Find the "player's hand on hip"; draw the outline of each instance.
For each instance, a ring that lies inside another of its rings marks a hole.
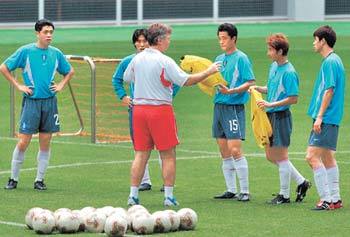
[[[322,132],[321,131],[322,118],[318,117],[317,117],[313,125],[313,128],[314,132],[318,134]]]
[[[27,95],[31,95],[33,94],[33,90],[31,90],[35,88],[34,87],[30,87],[23,85],[18,85],[17,88],[18,90],[26,94]]]
[[[53,83],[52,83],[50,87],[50,89],[51,91],[56,93],[62,91],[62,90],[64,86],[60,83],[57,84]]]

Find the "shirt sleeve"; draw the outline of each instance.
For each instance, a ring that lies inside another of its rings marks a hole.
[[[71,65],[68,60],[61,51],[58,51],[58,66],[57,71],[62,75],[67,75],[71,70]]]
[[[288,97],[293,96],[297,96],[299,93],[299,80],[298,76],[296,72],[286,72],[283,78],[283,85],[286,91],[286,94]]]
[[[135,80],[135,76],[134,67],[135,61],[133,58],[129,64],[126,69],[123,75],[123,80],[128,83],[136,81]]]
[[[26,54],[26,52],[25,48],[21,47],[9,57],[5,60],[4,64],[6,65],[9,70],[9,71],[13,71],[17,68],[22,68],[22,70],[25,66]]]
[[[336,87],[335,86],[335,82],[336,68],[334,64],[335,62],[331,60],[327,60],[324,64],[322,70],[325,86],[325,90]]]
[[[189,76],[189,74],[188,74],[181,69],[175,62],[173,59],[169,58],[168,59],[166,63],[165,74],[165,79],[172,82],[181,87],[184,85],[187,80]]]
[[[130,60],[126,58],[124,58],[119,64],[116,69],[113,75],[112,79],[112,83],[114,90],[115,93],[119,99],[121,99],[127,95],[126,91],[124,87],[124,83],[123,78],[124,72],[126,71],[127,67],[130,62]]]
[[[255,80],[255,77],[252,68],[252,64],[249,59],[248,57],[244,56],[245,57],[241,57],[239,63],[239,72],[241,75],[242,80],[243,78],[243,82],[249,81],[251,80]]]

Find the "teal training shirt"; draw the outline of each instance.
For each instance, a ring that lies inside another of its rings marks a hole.
[[[10,71],[12,71],[18,68],[21,68],[24,82],[25,85],[33,88],[33,94],[28,98],[50,98],[56,94],[50,90],[51,83],[54,81],[56,71],[63,75],[65,75],[69,73],[71,69],[71,66],[68,61],[60,50],[54,47],[50,46],[46,49],[38,48],[35,42],[21,47],[16,52],[6,59],[4,63]]]
[[[291,96],[298,96],[299,79],[297,74],[292,64],[288,62],[282,65],[278,65],[277,62],[273,62],[270,67],[268,80],[267,87],[267,102],[274,102],[282,100]],[[283,111],[289,109],[291,105],[287,105],[283,106],[275,107],[265,109],[268,112],[272,112]]]
[[[345,80],[345,70],[342,61],[338,55],[334,53],[332,53],[323,59],[320,70],[314,85],[313,93],[309,107],[308,111],[308,115],[315,119],[316,119],[326,90],[332,88],[334,92],[332,99],[323,116],[323,123],[339,125],[342,119],[343,113],[344,102]]]
[[[229,88],[234,88],[238,87],[246,82],[252,80],[256,80],[252,69],[252,65],[249,59],[246,54],[239,50],[235,50],[232,54],[227,55],[225,53],[218,56],[215,60],[216,62],[221,61],[222,65],[221,73],[223,77],[227,82]],[[248,92],[229,94],[223,94],[217,91],[214,99],[214,103],[231,105],[244,104],[248,101],[249,97]]]

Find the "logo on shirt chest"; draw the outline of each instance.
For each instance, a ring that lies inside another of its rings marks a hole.
[[[47,54],[42,54],[42,58],[41,56],[42,60],[42,64],[45,65],[46,65],[47,61]]]

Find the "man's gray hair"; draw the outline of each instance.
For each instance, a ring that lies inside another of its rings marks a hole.
[[[171,27],[165,24],[158,23],[154,23],[149,26],[148,31],[147,40],[150,46],[157,45],[159,40],[163,39],[167,36],[165,35],[171,34],[172,30]]]

